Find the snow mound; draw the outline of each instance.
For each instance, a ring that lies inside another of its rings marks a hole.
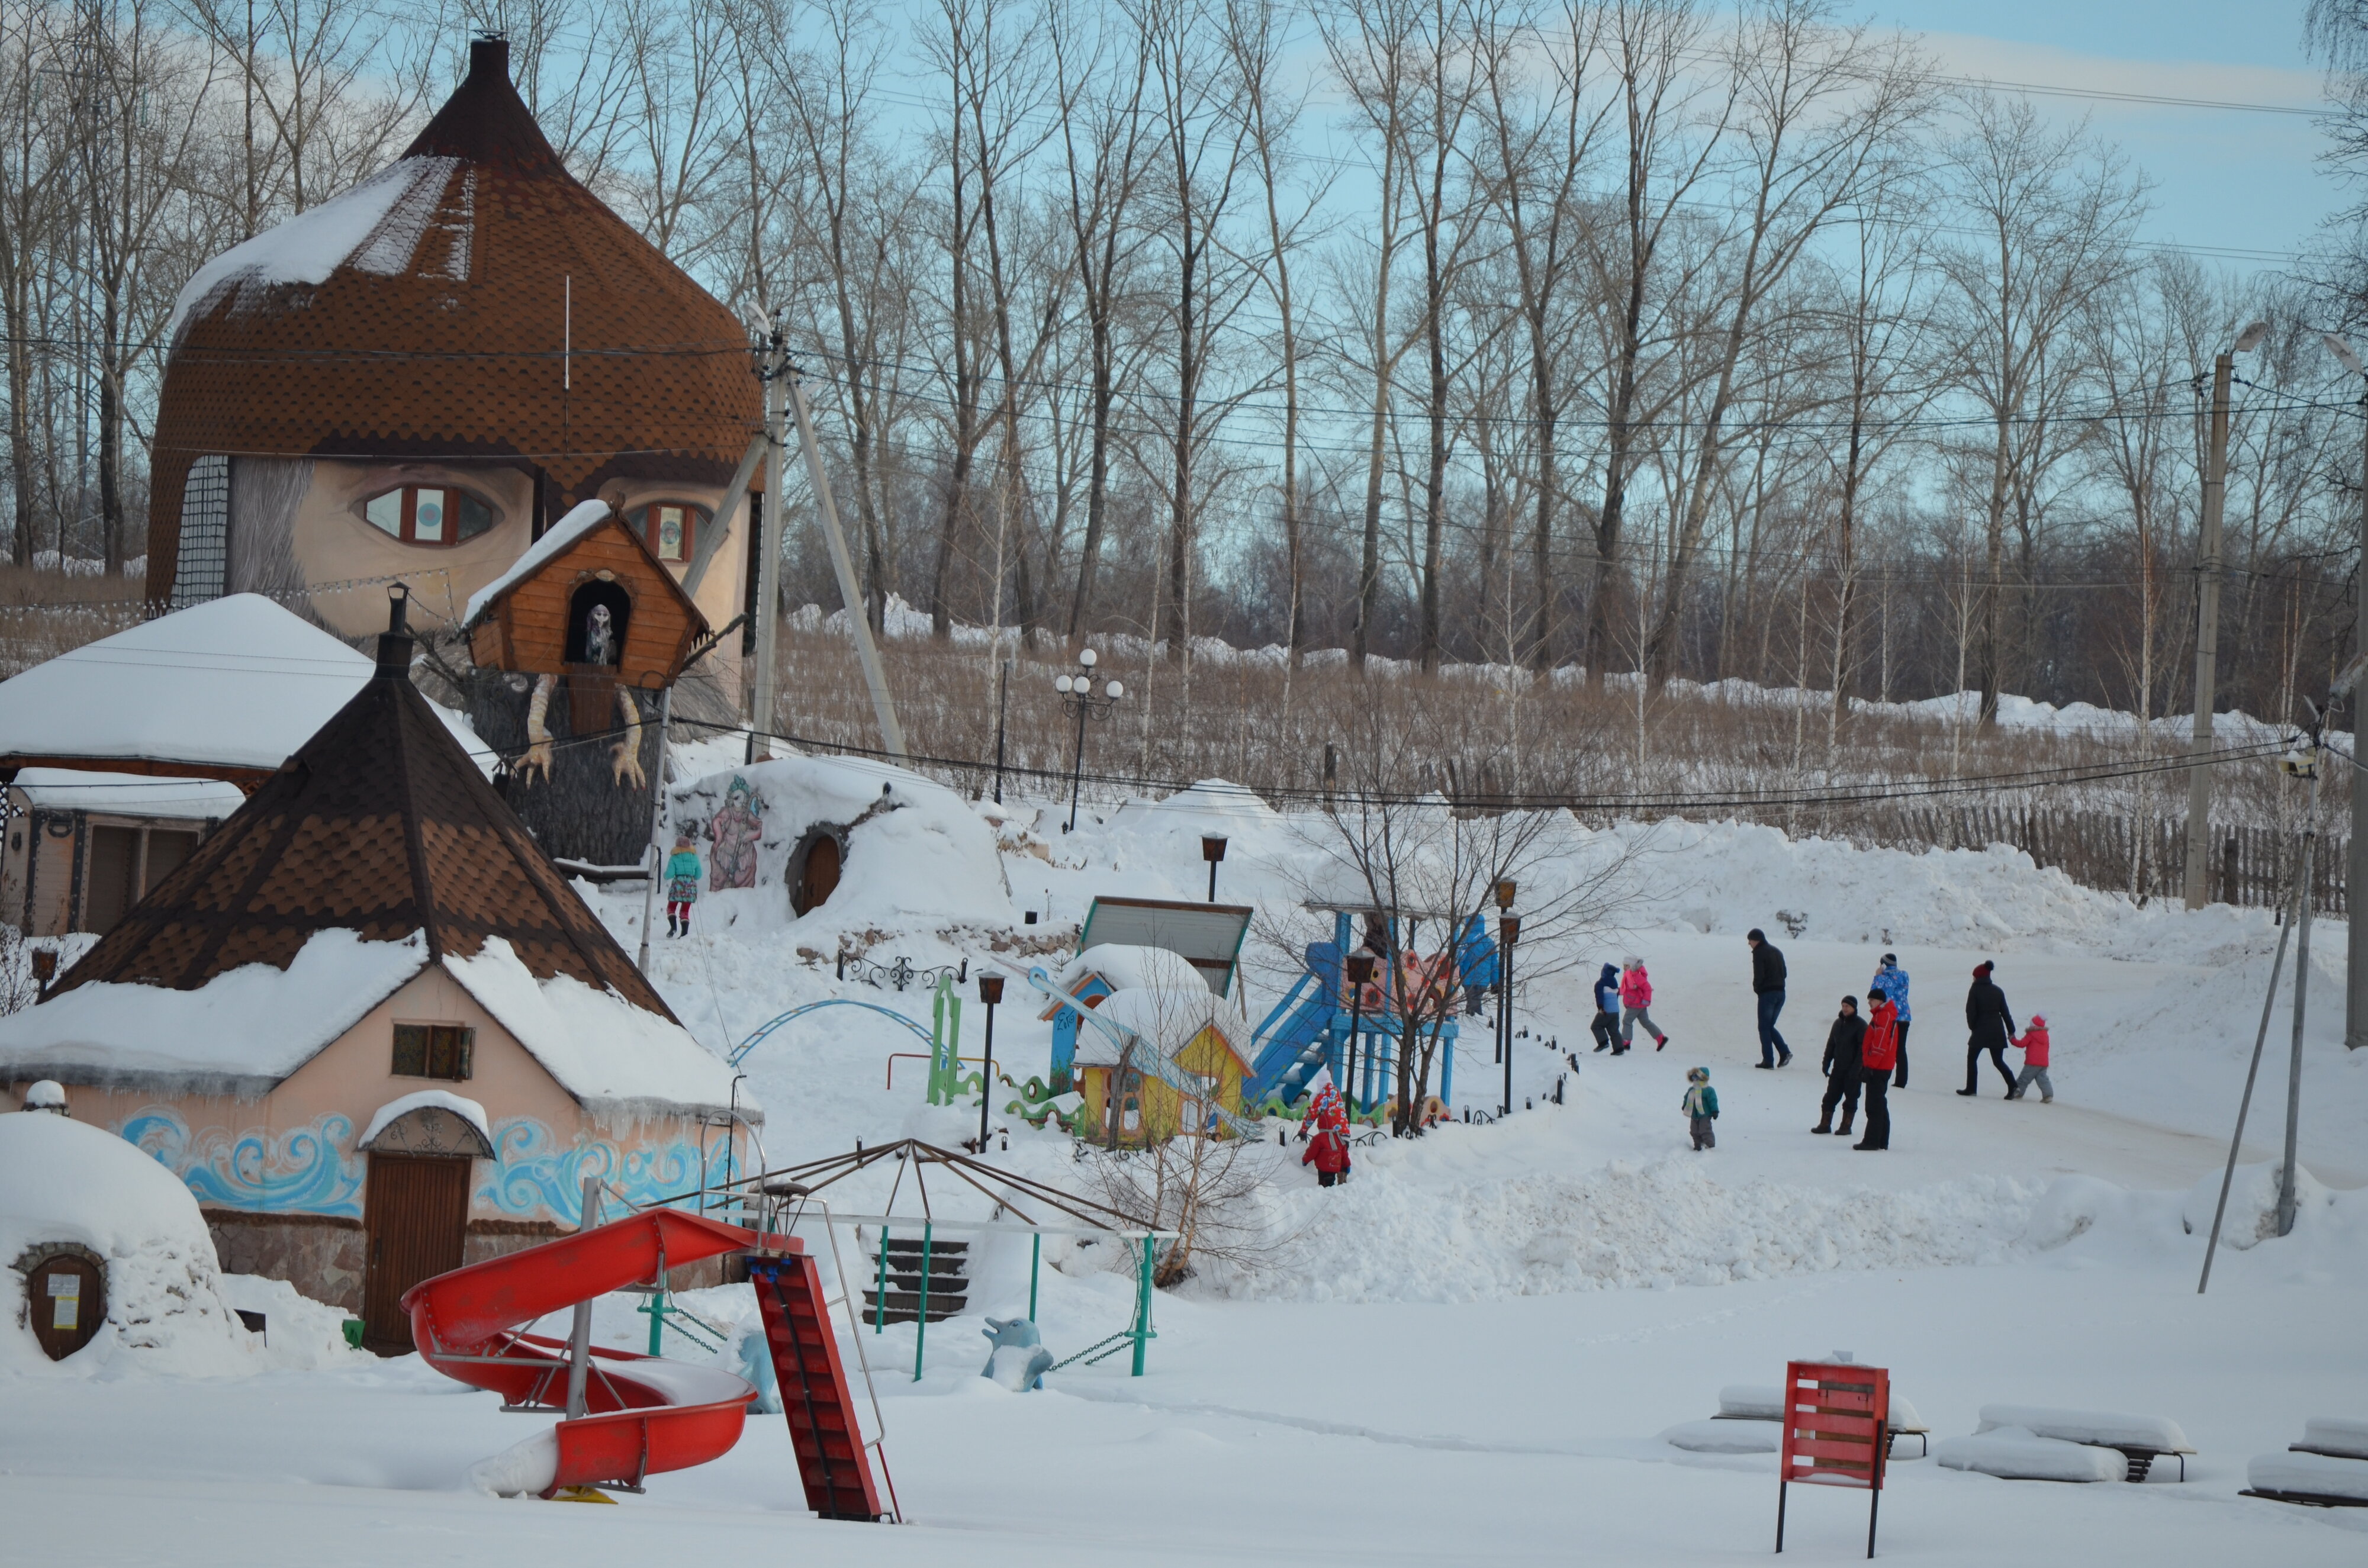
[[[2306,1447],[2368,1460],[2368,1419],[2319,1416],[2306,1420],[2303,1443]]]
[[[1984,1404],[1980,1409],[1976,1436],[1997,1430],[2025,1430],[2045,1437],[2084,1444],[2151,1449],[2162,1452],[2193,1452],[2192,1446],[2178,1424],[2166,1418],[2120,1413],[2004,1404]]]
[[[1267,828],[1281,824],[1282,817],[1251,789],[1218,778],[1201,781],[1163,799],[1153,806],[1151,811],[1164,820],[1190,818],[1190,827],[1222,833],[1230,825],[1249,828]]]
[[[344,1326],[351,1313],[304,1296],[290,1282],[255,1275],[222,1274],[220,1280],[222,1296],[234,1310],[263,1314],[266,1325],[259,1338],[266,1363],[274,1370],[322,1370],[343,1367],[376,1365],[378,1359],[369,1352],[352,1347],[345,1338]]]
[[[2112,1450],[2036,1435],[2025,1428],[2005,1426],[1973,1436],[1944,1438],[1934,1446],[1934,1459],[1941,1467],[2008,1478],[2078,1483],[2123,1481],[2128,1469],[2123,1456]]]
[[[487,1496],[505,1497],[537,1495],[551,1489],[557,1477],[559,1453],[554,1428],[546,1428],[472,1466],[465,1477],[468,1487]]]
[[[265,1358],[223,1294],[216,1253],[194,1196],[170,1172],[121,1139],[52,1113],[20,1112],[0,1116],[0,1261],[15,1267],[0,1282],[14,1296],[0,1333],[0,1370],[90,1375],[131,1369],[203,1376],[238,1375],[258,1370]],[[32,1331],[21,1290],[39,1247],[62,1244],[85,1249],[102,1261],[107,1319],[92,1342],[63,1362],[51,1362]]]
[[[668,789],[670,830],[696,835],[703,860],[701,928],[754,934],[792,927],[797,943],[828,952],[841,934],[871,941],[885,935],[962,926],[1005,928],[1017,924],[993,829],[954,790],[900,767],[858,758],[799,756],[719,771]],[[755,849],[753,887],[713,891],[718,845],[706,835],[721,813],[734,808],[735,786],[745,785],[763,826]],[[790,865],[822,832],[839,837],[844,856],[838,885],[825,902],[800,917],[790,908],[789,889],[801,873]]]
[[[1678,1424],[1659,1433],[1658,1439],[1686,1451],[1723,1454],[1776,1453],[1781,1449],[1782,1426],[1773,1420],[1744,1419],[1708,1419]]]
[[[1382,1147],[1357,1151],[1358,1178],[1339,1188],[1290,1187],[1271,1192],[1276,1233],[1285,1236],[1272,1266],[1227,1285],[1240,1293],[1324,1301],[1457,1301],[1626,1288],[1698,1285],[1839,1269],[1934,1267],[2000,1259],[2021,1233],[2041,1187],[2009,1178],[1972,1178],[1899,1192],[1724,1187],[1691,1163],[1675,1157],[1640,1165],[1622,1161],[1578,1176],[1545,1174],[1425,1182],[1397,1173],[1440,1164],[1460,1133],[1447,1130],[1408,1151]]]
[[[2241,1251],[2278,1238],[2277,1209],[2281,1165],[2272,1161],[2237,1166],[2230,1184],[2226,1212],[2222,1223],[2220,1245]],[[2185,1194],[2180,1215],[2189,1233],[2209,1237],[2223,1176],[2215,1174],[2203,1177]],[[2305,1216],[2328,1207],[2334,1196],[2304,1167],[2296,1166],[2297,1227]]]
[[[2353,1499],[2368,1504],[2368,1460],[2289,1451],[2255,1456],[2248,1464],[2248,1485],[2252,1490]]]

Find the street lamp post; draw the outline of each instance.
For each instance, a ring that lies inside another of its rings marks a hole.
[[[982,1080],[982,1099],[978,1150],[982,1155],[985,1153],[989,1135],[988,1124],[993,1089],[993,1036],[996,1010],[1003,996],[1004,977],[996,973],[983,971],[978,978],[979,996],[985,1008],[984,1059]]]
[[[2345,1043],[2350,1050],[2368,1047],[2368,920],[2355,911],[2349,920]],[[2368,789],[2356,770],[2351,773],[2351,829],[2346,872],[2347,902],[2361,899],[2368,886]],[[2368,442],[2368,368],[2341,337],[2328,333],[2322,340],[2350,373],[2362,377],[2363,442]],[[2361,483],[2362,509],[2359,528],[2361,586],[2368,590],[2368,445],[2364,445]],[[2368,708],[2359,670],[2354,669],[2350,688],[2333,694],[2347,702],[2353,736],[2353,756],[2357,758],[2362,710]],[[2368,613],[2355,617],[2355,661],[2368,657]]]
[[[1518,887],[1512,880],[1499,880],[1495,886],[1495,896],[1499,910],[1498,981],[1500,991],[1498,1013],[1498,1034],[1504,1077],[1503,1113],[1508,1115],[1513,1096],[1512,1077],[1513,1035],[1511,1017],[1512,990],[1512,952],[1520,926],[1520,916],[1511,912]]]
[[[1219,835],[1202,835],[1201,845],[1204,860],[1208,863],[1209,883],[1207,903],[1214,903],[1216,900],[1218,865],[1224,859],[1228,842],[1226,836]]]
[[[1355,1108],[1354,1082],[1356,1050],[1361,1028],[1361,1000],[1363,989],[1372,979],[1374,960],[1371,953],[1360,952],[1347,957],[1344,967],[1349,983],[1351,996],[1351,1021],[1344,1063],[1342,1093],[1353,1116]]]
[[[1099,654],[1087,647],[1079,653],[1079,673],[1057,676],[1054,683],[1056,691],[1076,714],[1076,739],[1071,810],[1064,833],[1075,831],[1081,788],[1083,746],[1087,718],[1104,718],[1124,696],[1123,684],[1115,679],[1110,680],[1099,695],[1093,687],[1093,672]]]
[[[2194,711],[2192,720],[2184,874],[2184,903],[2190,910],[2202,908],[2210,901],[2208,885],[2212,747],[2222,560],[2222,531],[2234,354],[2253,350],[2269,331],[2266,322],[2255,321],[2245,328],[2230,348],[2214,357],[2200,524]]]

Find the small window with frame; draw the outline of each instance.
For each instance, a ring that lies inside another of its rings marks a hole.
[[[670,563],[685,563],[695,554],[698,539],[712,518],[708,508],[683,502],[663,501],[651,503],[638,508],[639,522],[646,543],[658,560]]]
[[[392,1075],[465,1082],[472,1076],[473,1029],[464,1025],[394,1024]]]

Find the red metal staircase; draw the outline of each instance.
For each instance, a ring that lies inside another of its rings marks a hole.
[[[754,1287],[808,1506],[820,1517],[877,1521],[883,1513],[814,1259],[801,1252],[751,1253],[747,1263],[749,1280]]]

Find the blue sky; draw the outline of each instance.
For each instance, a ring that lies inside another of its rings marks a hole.
[[[1918,32],[1944,72],[1986,79],[2220,101],[2309,107],[2323,103],[2322,77],[2304,54],[2301,32],[2305,0],[1861,0],[1848,8],[1867,21]],[[2043,97],[2033,100],[2044,112],[2069,119],[2087,114],[2097,131],[2119,143],[2155,183],[2155,208],[2145,237],[2213,251],[2289,253],[2308,243],[2324,216],[2348,199],[2314,160],[2325,142],[2316,121],[2297,116]],[[2215,257],[2238,269],[2277,265],[2272,257]]]

